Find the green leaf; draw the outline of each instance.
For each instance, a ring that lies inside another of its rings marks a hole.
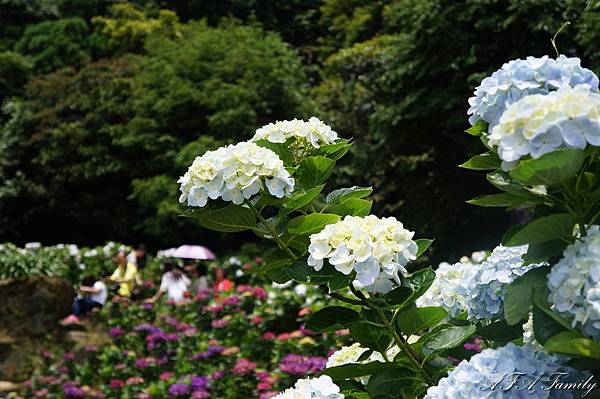
[[[529,199],[524,197],[519,196],[509,193],[505,192],[505,193],[486,195],[479,196],[465,202],[470,204],[485,207],[509,207],[513,208],[521,206],[529,201]]]
[[[376,297],[369,298],[368,301],[378,308],[383,309],[395,307],[403,305],[413,296],[413,290],[409,287],[401,286],[395,288],[391,291],[383,295]]]
[[[435,279],[435,273],[430,267],[416,271],[416,272],[406,278],[405,281],[412,289],[413,293],[410,300],[414,301],[425,293],[429,288]]]
[[[332,206],[327,210],[331,213],[336,214],[343,217],[349,215],[362,217],[367,216],[370,212],[372,205],[372,201],[363,199],[355,198],[350,198],[340,203]]]
[[[371,376],[367,385],[367,390],[370,398],[383,399],[399,399],[404,397],[403,387],[404,388],[419,381],[415,374],[415,372],[406,368],[390,368],[379,371]]]
[[[585,158],[584,151],[576,149],[560,149],[544,155],[537,159],[530,159],[522,161],[513,169],[509,173],[511,177],[528,185],[544,185],[548,186],[562,182],[576,174],[582,166]]]
[[[210,206],[195,215],[199,223],[204,227],[211,230],[222,232],[237,232],[252,229],[256,227],[256,219],[253,211],[246,207],[232,204],[222,206]]]
[[[417,243],[418,248],[416,256],[419,257],[430,247],[434,240],[432,239],[419,239],[415,240],[416,245]]]
[[[392,367],[394,367],[394,364],[380,362],[377,361],[361,364],[347,364],[339,366],[327,368],[321,372],[321,374],[328,375],[335,380],[351,379],[371,375],[378,371]]]
[[[325,155],[329,158],[333,160],[337,160],[344,156],[348,152],[352,145],[351,140],[345,139],[339,140],[336,143],[322,146],[321,145],[320,152]]]
[[[349,327],[351,336],[363,346],[372,349],[381,353],[386,353],[387,350],[392,340],[392,337],[389,331],[383,327],[379,327],[363,322],[353,324]]]
[[[497,188],[503,191],[520,196],[529,197],[534,197],[523,185],[515,180],[507,173],[503,171],[496,171],[496,172],[487,174],[486,179],[493,185]]]
[[[332,332],[345,329],[361,320],[360,314],[354,310],[346,307],[338,306],[330,306],[322,309],[313,314],[306,324],[306,328],[315,332]]]
[[[523,329],[522,324],[518,324],[512,325],[507,324],[506,320],[498,320],[480,328],[477,330],[477,334],[483,338],[489,340],[496,342],[508,342],[523,337]]]
[[[417,332],[428,328],[433,327],[446,318],[449,314],[442,307],[422,307],[420,308],[413,308],[400,314],[397,319],[397,323],[404,335],[411,335]]]
[[[586,358],[591,358],[600,360],[600,344],[597,343],[576,333],[570,332],[562,332],[552,337],[544,343],[544,348],[551,352],[559,353],[578,356]]]
[[[302,208],[309,204],[318,197],[325,185],[320,185],[306,191],[302,190],[299,192],[295,193],[284,202],[282,206],[286,209],[284,213],[288,213]]]
[[[537,218],[525,226],[513,235],[504,245],[509,246],[517,246],[529,244],[529,245],[558,239],[569,239],[572,235],[573,227],[575,223],[574,217],[571,214],[563,213],[561,214],[554,214]]]
[[[490,152],[486,152],[486,153],[474,156],[464,163],[458,166],[459,167],[472,170],[498,170],[501,166],[501,161],[497,154]]]
[[[522,256],[523,261],[527,264],[537,263],[541,263],[549,260],[550,258],[561,254],[568,244],[561,240],[551,240],[545,242],[533,244],[529,245],[528,250],[526,254]]]
[[[552,337],[562,332],[565,332],[566,330],[562,325],[555,320],[546,312],[539,307],[534,305],[532,313],[533,315],[533,322],[534,336],[536,341],[543,345]]]
[[[289,148],[289,143],[273,143],[267,140],[263,140],[259,140],[254,143],[260,146],[266,148],[276,153],[283,162],[285,166],[292,166],[294,157]]]
[[[545,285],[547,280],[546,276],[548,272],[548,267],[540,267],[531,270],[515,279],[508,287],[506,293],[504,303],[504,315],[506,320],[509,325],[513,325],[519,322],[528,316],[533,302],[534,289]]]
[[[479,119],[474,125],[466,130],[464,131],[467,133],[474,136],[479,136],[485,132],[486,132],[488,128],[488,124],[483,120]]]
[[[316,213],[312,214],[299,216],[290,220],[287,226],[288,231],[293,235],[308,235],[320,232],[326,225],[338,222],[340,220],[340,216],[333,214],[325,214]]]
[[[335,161],[322,156],[306,157],[301,163],[297,171],[295,176],[304,188],[311,188],[324,183],[328,179],[332,172],[335,164]]]
[[[475,326],[471,325],[466,326],[453,326],[442,330],[428,338],[423,344],[423,353],[428,356],[436,352],[456,347],[460,345],[474,334],[476,330]]]
[[[365,187],[351,186],[353,187],[337,189],[331,192],[326,196],[326,203],[331,204],[340,203],[348,199],[352,198],[356,198],[360,199],[366,197],[372,193],[372,187]]]

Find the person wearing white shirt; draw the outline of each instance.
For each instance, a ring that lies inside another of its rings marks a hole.
[[[146,300],[145,303],[153,303],[160,299],[163,295],[167,294],[167,299],[176,302],[176,303],[181,301],[185,298],[185,294],[189,289],[191,281],[185,274],[182,268],[175,263],[167,262],[163,267],[164,272],[161,279],[161,284],[159,290],[153,297]]]
[[[79,316],[87,313],[95,308],[101,308],[106,302],[108,295],[108,291],[107,287],[103,281],[99,280],[92,276],[87,276],[82,279],[82,284],[79,288],[80,295],[73,301],[72,314],[63,320],[63,324],[70,324],[79,323]]]

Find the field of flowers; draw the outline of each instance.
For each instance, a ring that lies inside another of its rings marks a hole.
[[[159,398],[163,397],[204,398],[272,397],[301,377],[315,374],[324,369],[329,352],[349,341],[345,333],[316,334],[303,328],[313,309],[323,304],[318,291],[303,285],[258,285],[253,278],[248,284],[238,284],[234,291],[215,298],[209,289],[178,304],[166,302],[151,304],[118,301],[109,303],[86,324],[105,327],[112,340],[112,344],[99,346],[90,345],[67,349],[48,346],[32,361],[33,375],[24,383],[27,387],[22,397],[64,398],[96,397],[117,398]]]

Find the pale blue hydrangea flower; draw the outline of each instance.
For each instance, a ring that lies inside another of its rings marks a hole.
[[[490,76],[485,78],[476,89],[473,96],[469,100],[469,121],[472,125],[481,119],[490,125],[489,131],[496,125],[504,111],[509,105],[531,94],[545,94],[566,85],[573,87],[582,84],[588,86],[591,90],[598,91],[598,78],[591,70],[581,67],[579,58],[562,55],[555,59],[544,56],[540,58],[528,57],[524,60],[519,59],[508,62]]]
[[[489,257],[484,261],[471,278],[472,285],[468,288],[470,292],[467,299],[468,317],[472,320],[489,320],[502,313],[504,298],[508,285],[518,277],[524,274],[531,269],[542,266],[544,264],[533,264],[525,265],[521,257],[527,252],[528,246],[509,247],[499,246],[494,249]]]
[[[563,366],[557,358],[544,352],[535,350],[531,345],[520,346],[510,343],[506,346],[496,349],[486,349],[472,357],[469,361],[464,360],[444,378],[439,381],[437,386],[430,387],[424,399],[477,399],[481,398],[496,399],[516,398],[553,399],[579,398],[584,391],[548,389],[551,385],[552,378],[556,378],[558,373],[568,373],[568,375],[558,377],[560,382],[582,382],[586,380],[586,376],[571,368]],[[531,386],[532,390],[526,389],[537,376],[541,376],[540,380]],[[514,380],[515,386],[510,387]]]
[[[587,235],[573,244],[568,246],[563,253],[563,257],[552,269],[548,277],[548,286],[550,290],[549,300],[555,310],[572,320],[573,327],[579,326],[585,334],[600,342],[600,227],[595,225],[587,228]]]
[[[425,294],[417,299],[416,304],[419,307],[434,306],[439,306],[445,309],[451,317],[456,317],[461,313],[468,309],[468,299],[471,293],[472,287],[472,279],[480,265],[467,258],[453,264],[445,262],[441,263],[436,270],[436,278]]]

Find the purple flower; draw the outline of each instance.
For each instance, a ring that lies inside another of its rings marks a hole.
[[[233,295],[226,298],[223,303],[227,306],[233,306],[238,305],[241,301],[239,297]]]
[[[141,359],[136,359],[135,363],[135,367],[137,368],[144,369],[153,366],[155,363],[155,359],[153,358],[139,358]]]
[[[144,303],[142,306],[143,309],[149,311],[151,311],[153,308],[153,304],[149,303]]]
[[[213,372],[210,377],[211,380],[217,380],[221,378],[225,375],[225,371],[221,370],[216,370],[218,371]]]
[[[138,325],[132,329],[137,332],[141,332],[156,333],[161,331],[162,330],[154,325],[147,323],[143,323]]]
[[[75,354],[71,352],[68,352],[63,355],[63,360],[66,362],[70,362],[75,360]]]
[[[207,350],[207,351],[193,355],[192,359],[195,360],[199,360],[208,358],[213,357],[219,355],[223,352],[225,348],[221,346],[219,346],[213,345],[215,346],[209,346]]]
[[[283,358],[279,364],[279,369],[283,372],[292,375],[299,375],[314,374],[325,368],[327,359],[323,357],[298,355],[294,354],[288,354]]]
[[[65,397],[74,398],[82,398],[86,396],[86,394],[84,390],[76,385],[77,383],[72,381],[68,381],[63,384],[63,392],[65,396]]]
[[[208,377],[204,376],[193,376],[191,379],[191,383],[192,389],[193,391],[204,390],[208,387],[209,380]]]
[[[176,383],[174,384],[173,384],[169,387],[168,392],[169,396],[173,397],[177,397],[187,395],[189,394],[191,389],[190,385],[189,385],[182,383]]]
[[[119,327],[114,327],[110,329],[110,334],[113,338],[117,338],[123,335],[124,334],[124,330]]]

